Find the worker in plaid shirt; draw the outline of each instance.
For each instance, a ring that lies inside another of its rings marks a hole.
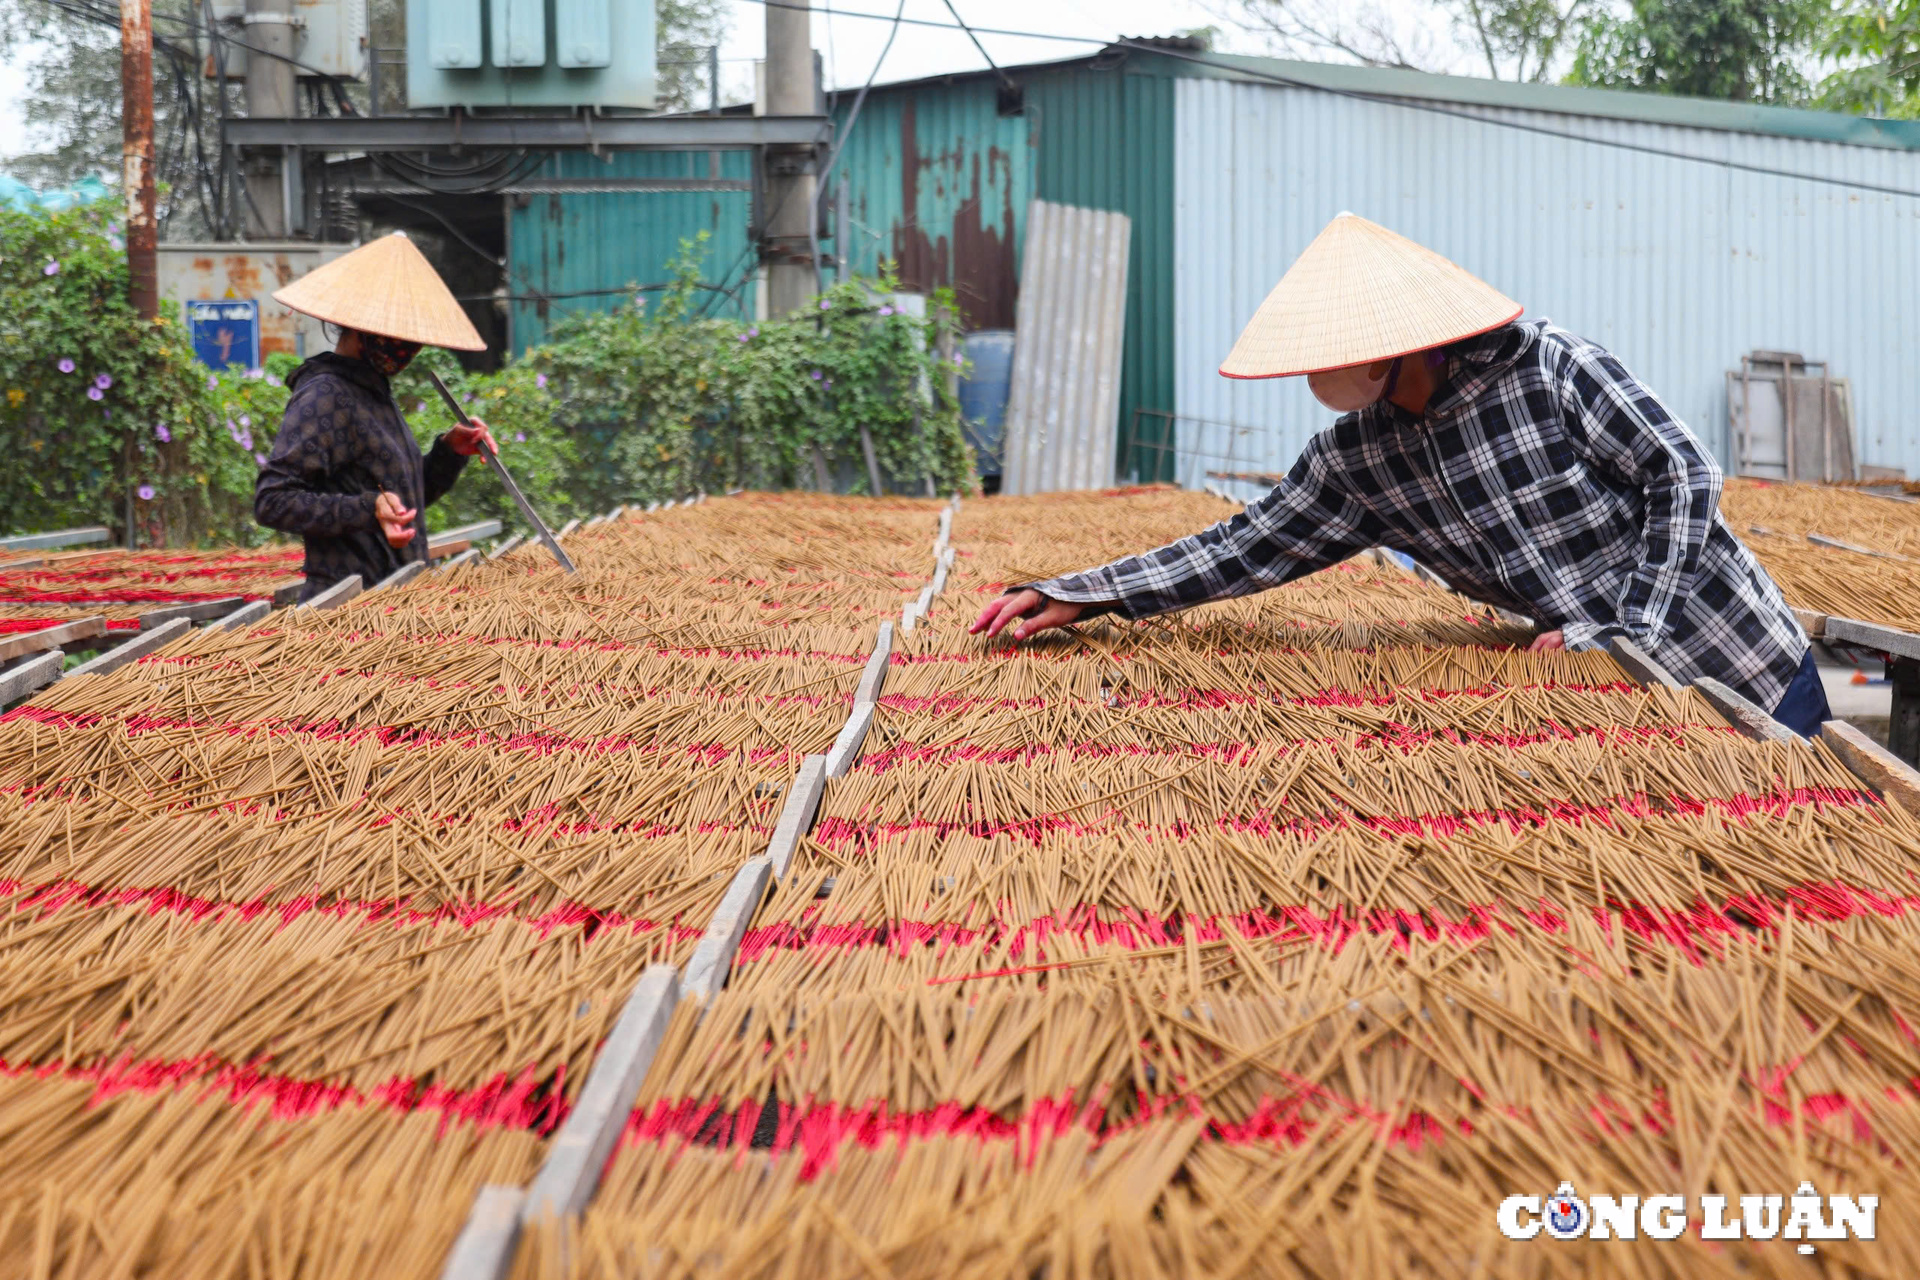
[[[1718,514],[1722,474],[1695,436],[1605,350],[1543,321],[1517,322],[1518,306],[1448,261],[1365,220],[1342,214],[1298,261],[1248,327],[1222,371],[1232,377],[1306,374],[1317,398],[1345,416],[1312,439],[1281,485],[1230,520],[1146,554],[1013,590],[984,609],[972,630],[995,636],[1011,622],[1017,639],[1109,611],[1136,618],[1278,586],[1376,545],[1411,554],[1470,596],[1533,617],[1543,626],[1532,649],[1590,648],[1629,638],[1679,678],[1716,677],[1802,734],[1811,735],[1830,714],[1805,635],[1770,578]]]

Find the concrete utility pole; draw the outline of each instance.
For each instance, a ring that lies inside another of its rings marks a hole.
[[[123,183],[126,206],[125,239],[130,278],[129,301],[139,315],[149,320],[158,313],[156,257],[157,235],[155,209],[151,0],[121,0],[123,103]]]
[[[297,115],[295,68],[293,64],[295,28],[290,10],[294,0],[246,0],[244,20],[246,63],[245,99],[249,118],[290,119]],[[245,185],[250,198],[246,212],[246,235],[258,239],[282,239],[288,234],[283,151],[262,149],[249,157],[245,166]]]
[[[818,293],[809,232],[814,214],[816,180],[811,148],[768,148],[767,152],[765,192],[767,219],[765,228],[769,310],[774,317],[786,316],[806,305]],[[765,6],[765,112],[772,116],[810,115],[816,113],[816,63],[810,43],[810,13],[807,0],[792,0],[791,4]]]

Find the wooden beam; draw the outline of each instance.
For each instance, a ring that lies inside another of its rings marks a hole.
[[[880,624],[875,646],[864,669],[855,691],[855,703],[875,702],[881,694],[889,670],[894,634],[894,626],[891,620]]]
[[[1656,685],[1677,688],[1685,686],[1633,641],[1624,637],[1610,637],[1608,647],[1609,653],[1636,683],[1644,687]]]
[[[478,549],[471,547],[445,562],[440,566],[441,572],[446,573],[481,562],[481,554]]]
[[[798,842],[811,828],[823,795],[826,778],[827,757],[818,753],[806,757],[792,782],[767,849],[773,876],[776,880],[783,879],[797,850]]]
[[[1916,816],[1920,816],[1920,772],[1873,741],[1851,724],[1836,720],[1823,723],[1819,739],[1853,772],[1888,801]]]
[[[1805,540],[1815,545],[1870,557],[1911,562],[1909,557],[1882,551],[1816,533],[1808,533]]]
[[[177,618],[184,618],[191,622],[205,622],[223,617],[247,604],[243,596],[232,596],[211,600],[192,602],[150,610],[139,615],[140,631],[151,630]]]
[[[89,526],[42,533],[0,537],[0,550],[28,550],[54,548],[106,542],[110,539],[110,530],[101,526]]]
[[[488,519],[429,535],[429,545],[430,553],[436,544],[446,542],[463,541],[472,542],[498,536],[502,532],[503,524],[499,519]]]
[[[336,608],[350,601],[362,593],[363,585],[360,575],[354,573],[333,584],[309,599],[299,607],[304,609],[325,610]]]
[[[521,1215],[527,1194],[523,1188],[488,1183],[480,1188],[464,1225],[442,1268],[440,1280],[505,1280],[513,1261],[520,1234]]]
[[[1824,640],[1824,630],[1828,615],[1792,606],[1792,612],[1810,640]]]
[[[496,560],[508,554],[522,544],[526,538],[524,533],[516,533],[495,547],[487,556],[488,561]]]
[[[1694,686],[1734,728],[1744,736],[1761,741],[1803,742],[1802,738],[1763,709],[1718,680],[1704,677],[1694,681]]]
[[[856,703],[846,724],[841,730],[827,756],[826,776],[830,778],[843,777],[857,759],[874,715],[876,704],[871,702]]]
[[[0,561],[0,572],[7,572],[22,571],[39,568],[46,563],[46,557],[29,557],[16,560]]]
[[[287,607],[296,604],[305,586],[304,576],[276,584],[270,590],[270,605],[275,608]]]
[[[183,618],[173,620],[106,651],[66,673],[64,677],[68,679],[84,675],[106,675],[159,649],[190,630],[192,623]]]
[[[658,1048],[679,996],[677,971],[669,964],[651,965],[635,985],[613,1029],[596,1056],[577,1102],[551,1143],[546,1160],[530,1185],[522,1214],[523,1223],[542,1217],[557,1219],[582,1212],[595,1191],[611,1153],[626,1124],[642,1080]]]
[[[427,571],[428,565],[427,561],[413,561],[400,567],[376,583],[368,591],[375,591],[403,586]]]
[[[0,667],[0,709],[8,706],[36,692],[60,677],[65,655],[60,649],[53,650],[23,658],[9,666]]]
[[[1893,628],[1849,618],[1829,616],[1824,620],[1823,639],[1830,644],[1844,644],[1902,657],[1920,658],[1920,636]]]
[[[472,547],[472,541],[461,539],[429,545],[428,561],[448,559],[464,553]]]
[[[724,984],[735,954],[771,879],[772,860],[764,855],[749,860],[740,867],[687,963],[682,991],[683,997],[704,1003],[716,995]]]
[[[265,619],[272,613],[272,606],[267,600],[255,601],[228,615],[215,625],[223,632],[231,632]]]
[[[26,654],[56,649],[84,640],[108,635],[104,616],[91,616],[29,632],[0,636],[0,662],[8,661]]]
[[[556,540],[567,536],[574,532],[580,526],[581,522],[580,518],[574,517],[568,521],[566,525],[560,530],[555,535]]]

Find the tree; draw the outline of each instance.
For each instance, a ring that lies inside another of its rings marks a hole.
[[[1920,118],[1920,0],[1857,0],[1836,17],[1824,52],[1841,67],[1821,83],[1818,104],[1830,109],[1901,118]]]
[[[1398,5],[1355,3],[1350,0],[1239,0],[1233,9],[1220,15],[1263,36],[1276,52],[1301,56],[1337,55],[1368,65],[1451,72],[1464,64],[1482,66],[1490,78],[1539,81],[1553,75],[1584,18],[1593,11],[1596,0],[1430,0],[1425,14],[1415,14]]]
[[[1829,9],[1826,0],[1631,0],[1628,11],[1596,14],[1581,31],[1569,83],[1779,105],[1800,105],[1810,100],[1813,88],[1805,71],[1819,50]]]
[[[659,110],[702,110],[709,105],[710,95],[708,49],[721,43],[728,24],[722,0],[656,0],[658,57],[657,90]]]

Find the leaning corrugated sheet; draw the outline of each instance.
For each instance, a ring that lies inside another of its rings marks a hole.
[[[1725,371],[1751,348],[1784,349],[1831,361],[1834,374],[1851,378],[1862,461],[1920,473],[1920,433],[1910,425],[1920,386],[1911,300],[1920,290],[1920,198],[1730,168],[1730,163],[1920,192],[1920,152],[1637,120],[1454,102],[1439,110],[1292,87],[1191,78],[1177,82],[1175,366],[1184,484],[1201,485],[1206,470],[1282,471],[1311,434],[1332,422],[1299,380],[1231,382],[1216,372],[1239,330],[1294,257],[1333,214],[1350,209],[1430,246],[1495,284],[1540,316],[1609,347],[1726,461]],[[1537,97],[1565,94],[1569,111],[1590,99],[1630,102],[1636,95],[1534,90]],[[1713,118],[1713,104],[1667,102],[1666,112]]]
[[[1126,310],[1130,221],[1124,214],[1084,209],[1035,200],[1027,211],[1028,240],[1021,284],[1010,397],[1007,409],[1003,492],[1016,495],[1055,490],[1099,488],[1111,484]]]

